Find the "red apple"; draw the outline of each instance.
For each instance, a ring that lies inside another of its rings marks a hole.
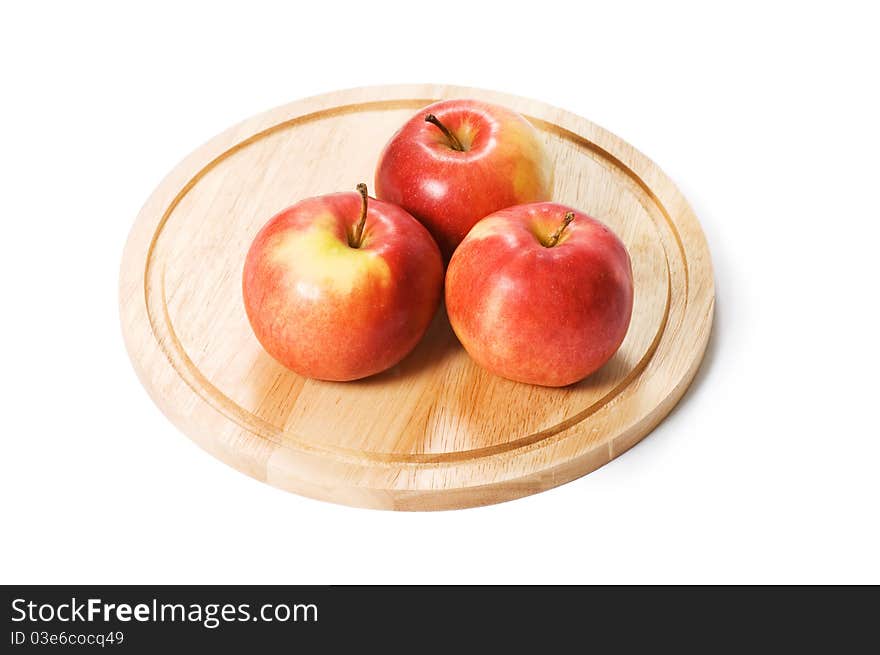
[[[535,130],[524,117],[506,108],[475,100],[460,99],[437,102],[418,112],[391,138],[380,157],[375,176],[377,198],[402,206],[426,226],[437,241],[446,260],[477,221],[495,211],[513,205],[550,199],[552,188],[552,168]]]
[[[366,185],[359,185],[359,193],[338,193],[304,200],[275,215],[259,232],[249,250],[243,271],[243,294],[246,311],[254,333],[267,352],[285,366],[304,376],[326,380],[343,381],[366,377],[393,366],[412,350],[424,333],[438,305],[442,289],[443,265],[439,251],[428,231],[403,209],[388,203],[368,199]]]
[[[560,204],[547,202],[510,207],[484,218],[468,234],[449,262],[445,285],[446,308],[453,329],[470,356],[483,367],[496,374],[516,381],[555,387],[573,384],[597,370],[617,351],[628,329],[633,305],[633,284],[630,258],[624,245],[608,227],[587,215]]]

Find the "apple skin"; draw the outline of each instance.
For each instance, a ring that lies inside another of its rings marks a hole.
[[[551,199],[553,169],[535,130],[525,118],[511,110],[481,101],[460,99],[436,102],[420,110],[392,137],[381,154],[375,176],[376,197],[403,207],[425,225],[438,243],[446,261],[474,224],[492,212],[513,205]],[[450,141],[436,125],[426,122],[425,116],[433,115],[460,140],[466,151],[454,150]]]
[[[552,387],[571,385],[599,369],[617,351],[627,332],[633,307],[633,283],[630,257],[624,245],[609,228],[585,214],[556,203],[548,202],[511,207],[486,217],[473,228],[455,252],[447,269],[445,288],[446,308],[453,329],[470,356],[483,368],[511,380]],[[570,210],[575,216],[553,247],[544,246],[541,240],[550,238]]]
[[[348,245],[360,219],[362,198],[358,193],[338,193],[304,200],[275,215],[258,233],[247,254],[243,274],[243,296],[247,315],[256,337],[271,356],[300,375],[324,380],[345,381],[366,377],[390,368],[406,356],[423,336],[439,304],[443,281],[443,264],[439,250],[427,230],[400,207],[369,199],[361,246],[357,248]]]

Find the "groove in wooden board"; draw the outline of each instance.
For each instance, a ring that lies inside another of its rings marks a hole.
[[[580,385],[562,390],[528,387],[490,376],[472,364],[457,344],[441,312],[421,346],[395,370],[363,382],[343,385],[304,380],[275,364],[257,345],[245,321],[237,286],[241,262],[253,235],[270,215],[302,197],[352,187],[356,181],[371,179],[372,166],[387,137],[419,106],[427,103],[428,91],[409,101],[403,86],[386,91],[393,99],[352,103],[300,114],[295,105],[330,105],[319,98],[275,110],[287,118],[240,139],[208,161],[182,186],[159,220],[147,252],[144,299],[153,330],[173,369],[195,394],[244,433],[269,440],[277,446],[354,465],[405,467],[459,463],[542,447],[551,449],[551,436],[566,434],[591,422],[592,430],[580,432],[581,447],[607,440],[607,456],[612,457],[612,439],[596,416],[616,403],[618,395],[638,389],[640,376],[667,335],[670,315],[681,328],[689,292],[686,247],[676,223],[651,185],[620,157],[637,160],[681,198],[658,169],[617,138],[576,117],[563,116],[581,126],[580,134],[557,122],[561,112],[521,99],[506,98],[501,101],[529,115],[557,160],[555,199],[583,208],[615,229],[631,250],[636,280],[634,323],[620,352],[604,369]],[[436,97],[451,94],[497,95],[485,91],[443,89]],[[435,479],[416,476],[409,483],[435,485]],[[336,155],[345,143],[358,143],[358,149],[347,148],[342,161]],[[396,488],[407,479],[401,467],[393,482]],[[601,144],[602,139],[619,147],[616,155]],[[372,90],[356,90],[339,94],[354,97]],[[277,448],[271,450],[269,460],[282,458]],[[342,493],[338,490],[319,495],[332,499]],[[697,241],[706,250],[695,219]],[[534,105],[533,113],[514,104]],[[345,480],[329,474],[329,484]],[[235,448],[225,459],[236,460]]]
[[[668,279],[664,279],[665,255],[651,227],[656,223],[641,216],[626,220],[645,205],[627,189],[614,195],[602,192],[614,183],[604,178],[608,170],[598,166],[585,178],[581,164],[575,184],[559,175],[554,196],[576,206],[593,206],[592,213],[615,228],[633,255],[636,290],[635,318],[626,343],[604,369],[576,387],[560,390],[531,387],[494,377],[477,368],[460,348],[441,314],[428,337],[408,360],[391,371],[362,382],[338,384],[308,380],[299,385],[286,385],[297,392],[270,404],[287,412],[262,426],[266,433],[278,439],[307,440],[309,434],[321,435],[319,447],[335,446],[342,451],[363,451],[383,460],[431,461],[488,454],[514,442],[520,444],[546,436],[571,423],[573,406],[582,417],[643,365],[662,327],[668,298]],[[260,360],[273,364],[255,341],[240,306],[215,302],[215,298],[238,294],[239,277],[230,275],[243,259],[250,242],[264,220],[294,200],[275,201],[275,206],[242,207],[238,200],[246,194],[249,199],[303,197],[298,187],[314,185],[311,179],[298,181],[300,166],[275,164],[264,153],[276,154],[275,160],[297,155],[285,132],[274,131],[266,142],[251,141],[248,151],[238,147],[229,157],[242,159],[227,163],[219,180],[206,173],[174,209],[187,217],[200,217],[204,223],[228,223],[252,216],[242,239],[217,245],[216,233],[207,232],[209,242],[200,242],[202,226],[197,219],[179,223],[192,231],[167,237],[170,243],[179,245],[182,252],[165,255],[179,258],[194,250],[211,255],[194,259],[173,289],[177,291],[193,280],[199,285],[176,304],[164,299],[168,330],[194,376],[200,377],[199,388],[210,389],[217,403],[245,408],[263,403],[264,389],[239,385],[239,381]],[[254,362],[239,357],[238,363],[213,356],[230,337],[231,322],[236,320],[233,341],[251,344]],[[579,153],[567,153],[570,143],[546,138],[547,146],[558,154],[557,169],[574,166]],[[356,435],[333,430],[333,420],[343,425],[356,417],[373,431]],[[379,151],[389,133],[409,114],[391,117],[374,148],[364,148],[365,152]],[[226,213],[216,217],[213,209],[221,192],[233,199]],[[201,345],[200,351],[185,347],[174,323],[188,327],[187,342]],[[331,175],[314,162],[308,172],[320,180]],[[275,364],[273,375],[280,380],[298,377]],[[253,394],[253,398],[238,399],[223,391],[223,387]],[[401,406],[424,412],[422,416],[391,411]],[[344,141],[362,132],[362,125],[353,126]],[[242,157],[259,143],[264,147],[251,158]],[[333,436],[359,438],[354,442],[334,442]],[[226,317],[206,313],[210,309],[226,310]],[[189,302],[193,295],[209,299],[206,303]],[[310,134],[299,130],[299,142],[308,141]],[[357,169],[363,165],[351,157],[347,163]],[[169,213],[162,232],[174,225]],[[270,170],[258,181],[253,171]],[[589,199],[609,199],[609,207]],[[307,402],[296,402],[304,388]],[[491,401],[497,396],[507,399],[506,404]],[[256,413],[247,422],[267,418]],[[180,320],[170,318],[176,305]],[[289,172],[276,180],[273,171]],[[523,414],[511,416],[510,405]],[[520,428],[512,434],[511,423]],[[485,429],[499,427],[497,434]]]

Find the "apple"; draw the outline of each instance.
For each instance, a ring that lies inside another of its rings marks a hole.
[[[446,261],[474,224],[492,212],[513,205],[551,199],[552,167],[535,130],[524,117],[508,109],[478,100],[459,99],[442,101],[427,106],[410,119],[390,140],[381,154],[375,176],[376,198],[400,205],[425,225],[438,243]]]
[[[445,285],[446,308],[453,330],[471,357],[485,369],[512,380],[557,388],[575,383],[600,368],[616,352],[625,337],[630,321],[633,303],[633,282],[630,258],[624,245],[609,228],[586,214],[557,203],[545,202],[509,207],[479,221],[456,250],[448,266]]]
[[[343,382],[373,375],[395,365],[413,349],[426,330],[438,306],[442,291],[443,267],[440,251],[426,229],[403,209],[391,204],[368,198],[366,185],[358,185],[358,193],[337,193],[303,200],[274,216],[256,236],[247,254],[243,274],[243,295],[246,312],[255,335],[266,351],[283,365],[306,377]]]

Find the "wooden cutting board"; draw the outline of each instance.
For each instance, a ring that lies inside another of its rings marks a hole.
[[[709,251],[698,221],[681,193],[656,165],[623,140],[584,119],[536,101],[478,89],[414,84],[353,89],[298,101],[248,119],[208,142],[182,161],[159,185],[136,219],[124,252],[120,284],[121,319],[127,348],[140,379],[156,403],[182,431],[210,453],[239,470],[278,487],[315,498],[364,507],[407,510],[460,508],[504,501],[545,490],[591,472],[637,443],[671,410],[691,382],[705,350],[713,319],[714,287]],[[458,343],[441,308],[421,345],[394,369],[360,382],[332,383],[305,379],[285,369],[264,352],[249,328],[241,295],[241,271],[249,244],[262,225],[279,210],[309,196],[354,189],[360,180],[372,185],[375,162],[388,137],[414,112],[438,98],[473,97],[505,105],[525,115],[536,126],[555,163],[555,200],[581,209],[609,225],[626,243],[633,261],[635,296],[632,324],[621,349],[604,368],[579,384],[558,390],[511,382],[478,369]]]

